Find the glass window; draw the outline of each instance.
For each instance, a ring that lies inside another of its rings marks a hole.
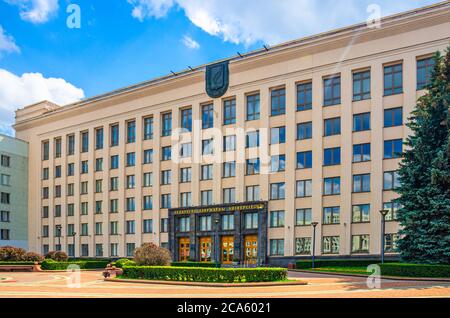
[[[162,194],[161,197],[161,208],[167,208],[167,209],[171,208],[171,194]]]
[[[201,180],[212,180],[213,176],[213,165],[202,165],[201,170]]]
[[[44,161],[49,159],[49,141],[46,141],[42,142],[42,158]]]
[[[192,143],[184,143],[180,145],[180,157],[183,158],[188,158],[192,156]]]
[[[192,132],[192,109],[190,108],[187,109],[185,109],[181,110],[181,126],[184,131]]]
[[[312,138],[312,122],[305,122],[307,123],[303,123],[297,124],[297,140],[301,140],[310,139]]]
[[[61,138],[56,138],[55,141],[54,146],[55,144],[55,158],[59,158],[61,157],[62,149],[62,143]]]
[[[395,65],[385,66],[384,69],[384,95],[386,96],[391,95],[398,94],[403,92],[403,85],[402,80],[403,82],[402,73],[402,64],[397,64]]]
[[[161,221],[161,233],[167,233],[168,231],[168,218],[162,218]]]
[[[340,76],[334,76],[336,77],[332,77],[326,78],[324,80],[324,106],[336,105],[341,103],[341,81]]]
[[[285,183],[283,182],[281,183],[274,183],[270,184],[270,196],[271,200],[277,200],[284,199],[285,197]]]
[[[363,113],[361,114],[357,114],[353,116],[353,130],[354,132],[370,130],[370,113]]]
[[[169,113],[166,113],[162,114],[162,136],[170,136],[172,132],[172,115],[169,111]]]
[[[224,162],[223,165],[223,178],[235,177],[236,173],[236,162],[234,161],[230,162]]]
[[[231,151],[235,151],[236,149],[236,137],[235,135],[232,135],[228,136],[224,136],[223,139],[223,151],[226,152]]]
[[[162,156],[162,161],[172,160],[171,159],[171,146],[165,146],[167,147],[162,147],[162,152],[161,150]]]
[[[211,231],[212,227],[211,225],[212,217],[210,216],[200,216],[199,219],[200,227],[200,231]]]
[[[285,90],[286,89],[283,88],[279,89],[273,89],[271,92],[271,115],[274,116],[285,114],[286,110],[286,103]]]
[[[222,230],[234,230],[234,215],[232,214],[224,214],[226,215],[222,215],[221,220],[222,218]]]
[[[385,251],[388,252],[397,252],[397,244],[399,239],[399,235],[394,233],[388,233],[390,234],[385,234]]]
[[[95,131],[95,146],[97,150],[99,149],[103,149],[103,145],[104,135],[103,128],[97,128]]]
[[[403,140],[401,139],[397,139],[393,140],[388,140],[384,141],[384,159],[402,158],[403,146]]]
[[[353,73],[353,101],[359,101],[367,99],[370,99],[371,88],[370,77],[370,70],[366,70],[368,71],[357,72]]]
[[[161,171],[161,185],[167,185],[171,184],[171,180],[172,174],[171,170],[163,170],[165,171]]]
[[[6,155],[1,155],[1,166],[6,167],[10,167],[10,157]]]
[[[281,126],[283,127],[279,127],[271,128],[271,144],[284,144],[286,140],[286,131],[285,126]]]
[[[210,155],[214,153],[214,139],[205,139],[207,140],[202,140],[202,155]]]
[[[326,207],[324,208],[323,209],[323,223],[326,224],[339,224],[340,222],[340,207]]]
[[[257,229],[258,227],[258,214],[257,212],[253,212],[251,213],[245,213],[244,216],[244,225],[245,229]]]
[[[111,141],[111,147],[120,145],[119,144],[119,125],[117,124],[113,124],[115,125],[111,125],[110,130],[110,131],[111,137],[110,135]]]
[[[397,171],[391,171],[389,172],[384,172],[383,177],[383,189],[386,190],[394,190],[400,187],[401,183],[400,182],[400,177]]]
[[[283,155],[279,155],[271,156],[271,172],[280,172],[285,171],[285,163],[286,159],[284,153]]]
[[[135,176],[133,175],[130,175],[126,176],[126,188],[129,189],[134,189],[135,187]]]
[[[324,178],[324,195],[336,195],[340,194],[340,177],[334,177],[330,178]]]
[[[296,212],[296,226],[304,226],[311,225],[312,217],[312,209],[310,208],[306,208],[304,209],[297,209]]]
[[[204,129],[213,128],[214,124],[214,108],[213,104],[210,104],[202,106],[202,129]]]
[[[95,169],[96,173],[97,172],[103,171],[103,158],[96,158]]]
[[[190,230],[190,217],[180,217],[178,221],[179,223],[179,232],[189,232]]]
[[[144,196],[143,199],[143,209],[146,210],[152,210],[153,207],[152,202],[153,204],[152,200],[152,196]]]
[[[230,100],[225,100],[223,103],[223,116],[224,120],[223,124],[226,125],[234,124],[236,121],[236,100],[234,99],[228,99]]]
[[[300,180],[296,182],[296,197],[308,197],[312,196],[312,180]]]
[[[393,221],[397,220],[397,214],[398,210],[403,206],[401,204],[395,201],[390,201],[392,202],[385,202],[383,205],[383,209],[385,209],[389,211],[386,215],[385,217],[385,221]]]
[[[235,188],[226,188],[224,189],[223,190],[223,203],[226,204],[230,203],[234,203],[236,202],[235,195]]]
[[[87,161],[82,161],[81,164],[81,174],[87,174],[89,169],[88,161],[86,160]]]
[[[126,211],[129,212],[134,212],[135,210],[135,198],[133,197],[129,197],[131,198],[126,198]]]
[[[112,157],[111,155],[110,162],[110,169],[118,169],[119,165],[119,156],[117,155],[113,155]]]
[[[322,249],[324,254],[339,254],[339,250],[340,240],[339,236],[327,236],[322,238]]]
[[[74,154],[75,150],[75,135],[72,134],[72,135],[67,136],[67,155],[69,156]]]
[[[191,192],[183,192],[185,193],[180,193],[180,206],[183,207],[188,207],[192,206],[192,196]]]
[[[369,222],[370,220],[370,204],[362,204],[360,205],[354,205],[352,208],[352,222],[355,223],[360,223]]]
[[[212,196],[213,194],[212,190],[203,190],[205,191],[201,191],[201,203],[203,206],[207,206],[212,204],[213,200]]]
[[[247,101],[247,121],[256,120],[260,119],[260,95],[258,94],[254,94],[252,95],[248,95],[246,99]]]
[[[118,189],[118,177],[111,177],[110,180],[110,191],[117,191]]]
[[[256,185],[252,186],[247,186],[246,189],[246,199],[248,202],[255,201],[259,201],[260,199],[260,187]]]
[[[426,87],[430,82],[435,63],[435,59],[432,57],[431,57],[423,59],[417,60],[417,90],[420,90],[426,88]]]
[[[271,239],[270,242],[270,254],[273,256],[280,256],[284,255],[284,239]]]
[[[324,121],[324,136],[338,135],[341,134],[341,122],[340,117],[336,118],[326,119]]]
[[[181,168],[180,171],[180,182],[182,183],[186,183],[191,182],[192,174],[192,169],[189,167],[185,168]]]
[[[153,162],[153,149],[146,149],[148,150],[144,150],[144,154],[143,163],[145,164],[149,164]]]
[[[143,222],[143,233],[152,233],[153,231],[153,220],[151,219],[144,219]]]
[[[384,110],[384,127],[388,127],[401,126],[403,123],[403,116],[402,107],[400,107],[396,108],[388,109]]]
[[[260,162],[259,158],[256,158],[252,159],[247,159],[246,162],[246,175],[255,175],[260,173]]]
[[[360,192],[370,192],[370,174],[362,174],[358,175],[354,175],[353,178],[353,192],[357,193]]]
[[[144,140],[149,140],[153,139],[153,117],[146,117],[148,118],[144,118]]]
[[[308,151],[304,152],[297,152],[297,169],[303,169],[312,168],[312,151]]]
[[[143,186],[146,187],[151,187],[153,184],[153,173],[151,172],[147,172],[149,173],[144,173],[143,178]]]
[[[251,131],[246,134],[246,148],[250,148],[259,147],[259,131]]]
[[[302,238],[296,238],[295,245],[295,254],[298,255],[307,255],[311,254],[311,238],[309,237],[304,237]]]
[[[368,253],[369,251],[369,241],[370,243],[369,235],[353,235],[352,238],[352,253]]]
[[[365,143],[367,144],[358,144],[353,146],[353,162],[359,162],[370,161],[371,159],[371,148],[370,143]]]
[[[324,166],[334,165],[338,165],[341,163],[340,152],[340,147],[336,147],[338,148],[332,148],[324,149]]]
[[[127,143],[134,143],[136,140],[136,123],[133,119],[133,121],[128,121],[127,124]]]
[[[270,214],[270,227],[273,228],[284,227],[284,211],[272,211]]]
[[[89,133],[87,132],[82,132],[81,135],[81,139],[82,143],[81,145],[82,149],[81,150],[83,153],[88,152],[89,148]]]
[[[312,82],[307,82],[309,83],[302,83],[297,85],[297,111],[299,111],[308,110],[312,108]]]
[[[135,166],[135,153],[133,152],[129,153],[127,153],[126,157],[127,159],[126,164],[127,162],[127,167]]]

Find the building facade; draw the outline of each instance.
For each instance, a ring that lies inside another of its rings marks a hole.
[[[311,253],[312,222],[317,222],[315,254],[324,257],[365,257],[379,255],[381,243],[381,209],[388,209],[385,240],[387,253],[394,253],[399,223],[395,222],[397,173],[403,141],[409,132],[405,124],[417,98],[423,94],[432,67],[434,51],[446,49],[450,39],[450,6],[448,2],[381,19],[380,25],[361,24],[290,42],[231,58],[224,63],[203,66],[129,87],[62,107],[48,102],[32,105],[16,111],[16,135],[30,143],[29,178],[29,229],[31,249],[42,252],[61,248],[76,256],[97,257],[120,257],[133,255],[133,249],[145,242],[153,242],[170,248],[177,259],[278,263],[307,256]],[[204,75],[215,65],[224,66],[218,82]],[[239,208],[261,204],[261,208],[251,209]],[[221,88],[226,88],[224,95],[217,97]]]
[[[0,206],[0,246],[12,246],[28,249],[28,175],[28,144],[24,141],[0,134],[0,191],[1,195]]]

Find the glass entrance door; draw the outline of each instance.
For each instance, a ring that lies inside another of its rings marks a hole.
[[[256,264],[257,260],[258,252],[258,236],[256,235],[247,235],[245,238],[245,249],[244,260],[246,264]]]
[[[188,238],[180,238],[179,241],[179,261],[189,261],[190,249],[190,239]]]
[[[221,250],[222,260],[221,260],[223,264],[230,264],[233,262],[234,250],[234,237],[232,236],[224,236],[222,237],[222,241]]]
[[[211,262],[211,237],[201,237],[200,240],[200,261],[203,262]]]

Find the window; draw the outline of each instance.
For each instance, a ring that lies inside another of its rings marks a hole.
[[[127,167],[130,167],[135,166],[135,153],[133,152],[131,152],[126,154],[126,161]]]
[[[232,214],[226,214],[221,216],[221,220],[222,230],[234,230],[234,215]]]
[[[228,136],[224,136],[223,139],[223,151],[226,152],[231,151],[235,151],[236,149],[236,137],[235,135],[232,135]]]
[[[161,208],[165,208],[167,209],[171,208],[171,194],[162,194],[161,197]]]
[[[385,140],[384,143],[384,159],[389,159],[400,158],[402,157],[403,147],[403,140],[401,139],[397,139],[393,140]]]
[[[180,182],[183,183],[191,182],[192,170],[190,167],[188,168],[181,168],[180,171]]]
[[[234,161],[230,162],[224,162],[223,165],[223,178],[235,177],[236,173],[236,162]]]
[[[75,135],[72,134],[67,136],[67,155],[69,156],[74,154],[75,150]]]
[[[280,172],[285,171],[285,155],[283,154],[284,155],[279,155],[271,156],[271,172]]]
[[[433,57],[417,60],[417,90],[420,90],[426,88],[426,87],[430,82],[435,63],[435,61]]]
[[[201,203],[203,206],[207,206],[212,204],[213,200],[213,191],[211,190],[203,190],[205,191],[201,191]]]
[[[399,235],[398,234],[388,233],[390,234],[385,234],[385,252],[397,252],[397,244],[399,239]]]
[[[339,195],[340,193],[340,177],[333,177],[329,178],[324,178],[324,195]]]
[[[180,157],[183,158],[187,158],[192,156],[192,143],[184,143],[180,145]]]
[[[5,186],[9,186],[11,185],[10,180],[11,179],[10,175],[2,174],[1,173],[0,181],[1,185]],[[61,175],[60,176],[61,170],[61,166],[58,167],[60,168],[55,170],[59,170],[59,178]]]
[[[353,162],[359,162],[370,161],[371,157],[371,147],[370,143],[365,143],[367,144],[358,144],[353,146]]]
[[[49,180],[49,168],[43,168],[42,173],[42,180]]]
[[[359,101],[369,99],[371,98],[371,85],[370,70],[366,70],[368,71],[357,72],[353,73],[353,101]]]
[[[102,257],[103,255],[103,245],[101,244],[95,244],[96,250],[96,256],[98,257]]]
[[[81,202],[81,207],[80,205],[81,211],[81,215],[88,215],[88,202]]]
[[[103,149],[103,143],[104,137],[103,128],[97,128],[95,131],[95,146],[96,150]]]
[[[69,204],[67,206],[67,216],[74,216],[74,214],[75,208],[73,203]]]
[[[126,221],[126,234],[135,234],[135,221],[133,220],[130,220]]]
[[[199,216],[200,230],[201,231],[211,231],[211,221],[212,217],[210,216],[201,216],[200,218]]]
[[[297,169],[303,169],[312,168],[312,151],[308,151],[304,152],[297,152]]]
[[[270,214],[270,226],[271,228],[275,228],[284,227],[284,211],[272,211]]]
[[[61,185],[56,185],[55,188],[55,198],[60,198],[61,196]]]
[[[143,163],[145,164],[149,164],[153,163],[153,150],[151,149],[147,149],[149,150],[144,150],[144,154]]]
[[[87,244],[81,244],[81,256],[84,257],[88,257],[89,255],[89,245]]]
[[[111,177],[110,180],[110,191],[117,191],[118,189],[119,181],[118,177]]]
[[[205,139],[207,140],[202,140],[202,155],[210,155],[214,153],[214,139]]]
[[[134,212],[135,210],[135,198],[133,197],[129,197],[131,198],[126,198],[126,212]]]
[[[284,126],[282,127],[271,128],[271,144],[284,144],[286,140],[286,130]]]
[[[190,217],[180,217],[178,221],[179,221],[179,232],[189,232],[190,230]]]
[[[311,238],[309,237],[304,237],[302,238],[296,238],[295,243],[295,254],[298,255],[307,255],[311,254]]]
[[[369,222],[370,220],[370,204],[363,204],[359,205],[354,205],[352,208],[352,223],[362,223]]]
[[[89,234],[88,227],[88,223],[82,223],[81,226],[81,236],[88,236]]]
[[[87,161],[82,161],[81,164],[81,174],[87,174],[89,169],[88,161],[86,160]]]
[[[10,222],[10,212],[8,211],[1,211],[0,214],[0,222]]]
[[[127,124],[127,143],[134,143],[136,140],[136,123],[133,119],[133,121],[128,121]]]
[[[246,162],[246,175],[255,175],[260,173],[260,162],[259,158],[256,158],[252,159],[247,159]]]
[[[235,195],[235,188],[224,188],[223,191],[223,203],[226,204],[230,203],[234,203],[236,202]]]
[[[327,207],[323,208],[323,224],[339,224],[340,222],[340,207]]]
[[[302,140],[311,139],[312,137],[312,122],[305,122],[307,123],[303,123],[297,124],[297,140]]]
[[[210,104],[202,106],[202,129],[204,129],[213,128],[214,124],[214,108],[213,104]]]
[[[260,188],[258,185],[255,185],[251,186],[247,186],[246,189],[246,199],[248,202],[255,201],[259,201],[260,199]]]
[[[284,199],[285,197],[285,183],[283,182],[281,183],[274,183],[270,184],[270,196],[271,200],[277,200]]]
[[[1,166],[4,167],[10,167],[10,157],[6,155],[1,155]]]
[[[117,213],[118,211],[118,199],[111,199],[110,202],[110,213]]]
[[[118,255],[118,243],[111,243],[110,246],[110,253],[112,257],[117,257]]]
[[[297,111],[299,111],[308,110],[312,108],[312,82],[307,82],[309,83],[302,83],[297,85]]]
[[[256,120],[260,119],[260,95],[258,94],[252,94],[254,95],[249,95],[246,97],[247,103],[247,108],[246,106],[247,112],[247,118],[246,116],[247,121]]]
[[[332,77],[326,78],[324,80],[324,106],[336,105],[341,103],[341,81],[340,76],[334,76],[336,77]]]
[[[134,256],[135,244],[136,243],[126,243],[126,253],[127,257],[132,257]]]
[[[55,158],[60,158],[61,156],[62,151],[62,147],[61,138],[56,138],[55,141],[54,146],[55,144]]]
[[[324,254],[339,254],[339,248],[340,240],[339,236],[325,236],[327,237],[323,237],[322,244],[322,249]]]
[[[258,213],[254,212],[252,213],[245,213],[244,216],[244,225],[245,229],[258,229]]]
[[[151,187],[153,184],[153,174],[152,172],[148,172],[143,174],[143,187]]]
[[[57,165],[59,166],[55,166],[55,178],[61,178],[61,165]],[[6,175],[2,175],[2,181],[2,185],[9,185],[9,176]],[[8,181],[8,183],[3,183],[3,182],[7,182]],[[5,176],[5,178],[3,178],[3,176]],[[7,181],[6,180],[7,178]]]
[[[172,171],[170,170],[165,170],[161,171],[161,185],[167,185],[171,184],[172,175]]]
[[[1,192],[1,199],[0,203],[5,204],[10,204],[10,195],[9,193]],[[48,188],[43,188],[46,189],[47,189],[47,199],[48,197]],[[45,194],[45,191],[44,192]]]
[[[188,207],[192,206],[192,193],[190,192],[185,192],[180,194],[180,206],[183,207]]]
[[[110,126],[110,131],[111,147],[118,146],[119,142],[119,125],[117,124],[115,124]]]
[[[10,240],[10,230],[8,229],[1,229],[0,232],[0,239],[3,240]]]
[[[118,235],[118,223],[117,221],[114,221],[110,222],[110,235]]]
[[[61,213],[62,209],[61,210],[61,205],[55,205],[54,216],[57,217],[61,217]]]
[[[230,100],[225,100],[223,103],[223,124],[226,125],[234,124],[236,121],[236,100],[234,99],[228,99]]]
[[[103,171],[103,158],[97,158],[96,160],[95,167],[95,171],[98,172]]]
[[[383,179],[383,190],[394,190],[400,187],[401,183],[400,184],[400,179],[399,175],[397,171],[391,171],[389,172],[384,172]]]
[[[42,237],[49,237],[49,227],[48,225],[44,225],[42,228]]]
[[[259,147],[259,131],[251,131],[246,134],[246,148],[250,148]]]
[[[67,176],[74,176],[75,170],[74,163],[69,163],[67,166]],[[47,172],[46,179],[44,180],[48,180],[48,169]]]
[[[212,180],[213,178],[213,165],[211,164],[207,165],[202,165],[201,168],[201,180]]]
[[[143,233],[152,233],[153,231],[153,220],[151,219],[144,219],[143,222]]]
[[[181,112],[181,127],[183,130],[183,132],[191,132],[192,130],[192,108],[188,108],[186,109],[182,109]]]
[[[354,132],[370,130],[370,113],[363,113],[361,114],[357,114],[353,116],[353,130]]]
[[[338,148],[332,148],[324,149],[324,166],[335,165],[339,165],[341,161],[340,156],[340,147],[336,147]]]
[[[271,115],[274,116],[281,115],[286,113],[286,99],[285,88],[280,88],[282,89],[273,89],[271,92]]]
[[[149,140],[153,139],[153,117],[146,117],[148,118],[144,118],[144,140]]]
[[[67,196],[74,196],[74,185],[73,183],[69,183],[67,186]]]
[[[358,175],[354,175],[353,178],[353,192],[357,193],[362,192],[370,192],[370,174],[362,174]]]
[[[152,205],[152,196],[144,196],[143,199],[143,209],[146,210],[152,210],[153,206]]]
[[[384,95],[386,96],[391,95],[398,94],[403,92],[402,81],[403,81],[402,76],[402,64],[398,64],[394,65],[386,66],[384,68]]]
[[[170,113],[166,113],[162,114],[162,136],[170,136],[172,132],[172,113],[168,112]]]
[[[162,147],[162,161],[166,161],[171,160],[171,146],[165,146],[167,147]]]
[[[270,255],[275,256],[283,256],[284,254],[284,239],[271,239],[270,242]]]
[[[42,158],[44,161],[49,159],[49,141],[46,141],[42,142]]]
[[[100,222],[96,222],[95,227],[95,235],[102,235],[102,224],[104,223]]]
[[[385,217],[385,221],[393,221],[397,220],[397,211],[402,207],[400,203],[393,201],[389,202],[387,202],[383,204],[383,209],[385,209],[389,211],[386,215]]]
[[[134,189],[135,187],[135,176],[133,175],[130,175],[126,176],[126,188],[129,189]]]
[[[42,198],[44,199],[48,199],[49,197],[49,188],[47,187],[43,187],[42,190]],[[5,203],[7,202],[4,202],[4,196],[8,195],[8,201],[9,199],[9,194],[3,193],[2,191],[2,201],[0,202]]]
[[[167,233],[168,231],[168,220],[167,218],[163,218],[161,219],[160,232],[163,233]]]
[[[301,180],[296,182],[296,197],[300,198],[301,197],[308,197],[312,196],[312,180]]]
[[[352,238],[352,253],[368,253],[369,251],[369,242],[370,240],[369,235],[353,235]]]
[[[384,127],[402,126],[403,122],[403,116],[402,107],[400,107],[396,108],[388,109],[384,110]]]
[[[302,209],[297,209],[296,212],[296,226],[304,226],[311,225],[312,217],[312,209],[310,208],[304,208]]]
[[[75,229],[74,224],[67,224],[67,236],[69,236],[73,237],[75,232]]]
[[[341,134],[341,122],[340,117],[336,117],[338,118],[325,119],[324,122],[324,136],[328,136],[337,135]]]
[[[119,157],[118,155],[114,155],[110,157],[110,169],[118,169],[119,165]]]

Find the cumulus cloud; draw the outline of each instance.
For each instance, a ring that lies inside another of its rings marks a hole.
[[[6,34],[6,32],[2,27],[0,24],[0,57],[2,56],[2,52],[11,53],[20,53],[20,49],[19,48],[16,44],[14,38],[10,35]]]
[[[58,104],[62,105],[74,102],[84,98],[84,93],[82,89],[78,88],[61,78],[45,78],[41,73],[25,73],[20,76],[14,74],[4,69],[0,69],[0,132],[7,133],[11,135],[13,131],[11,127],[14,121],[14,111],[19,108],[44,100],[48,100]]]
[[[200,44],[189,36],[185,34],[181,40],[181,41],[187,48],[192,49],[198,49],[200,48]]]
[[[17,6],[19,9],[19,13],[22,20],[37,24],[47,22],[52,16],[56,14],[59,8],[58,0],[3,0],[8,4]]]
[[[146,18],[160,18],[166,16],[171,9],[175,8],[183,11],[188,19],[195,25],[211,35],[220,37],[225,41],[240,44],[250,45],[260,41],[268,44],[272,44],[309,35],[354,23],[366,21],[370,14],[366,9],[374,0],[323,0],[319,1],[305,0],[229,0],[225,1],[221,0],[127,0],[133,7],[132,16],[142,21]],[[375,3],[379,4],[383,15],[410,9],[435,2],[434,0],[400,0],[396,1],[380,0]]]

